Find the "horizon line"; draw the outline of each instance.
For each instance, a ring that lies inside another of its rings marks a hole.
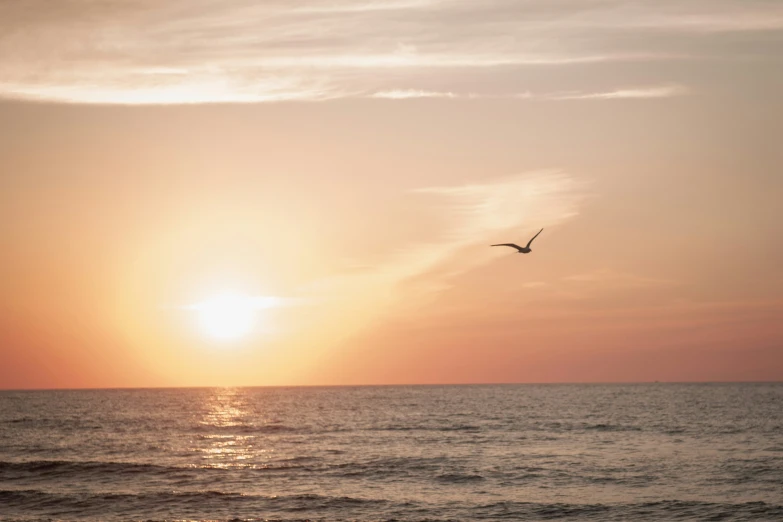
[[[783,384],[783,379],[779,380],[738,381],[725,380],[685,381],[577,381],[543,382],[488,382],[466,383],[413,383],[359,384],[309,384],[287,385],[240,385],[234,386],[226,385],[180,386],[96,387],[30,388],[0,388],[0,392],[69,391],[108,391],[139,390],[182,390],[193,389],[270,388],[347,388],[370,387],[446,387],[469,386],[518,386],[567,385],[618,385],[685,384]]]

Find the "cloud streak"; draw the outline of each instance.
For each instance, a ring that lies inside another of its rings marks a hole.
[[[690,93],[690,89],[681,85],[664,85],[660,86],[619,89],[605,92],[556,94],[546,96],[547,99],[558,100],[606,100],[629,99],[643,99],[666,98],[686,95]]]
[[[594,92],[546,93],[536,94],[527,92],[504,94],[457,93],[449,91],[431,91],[412,89],[398,89],[374,93],[369,97],[396,100],[403,100],[421,98],[464,99],[555,100],[605,100],[628,99],[643,99],[666,98],[690,94],[691,90],[683,85],[665,85],[655,86],[619,89],[603,92]]]
[[[245,103],[361,97],[445,97],[463,98],[453,87],[480,75],[483,87],[476,97],[501,97],[494,93],[529,91],[523,81],[531,74],[509,75],[516,68],[585,67],[616,63],[696,59],[691,48],[662,45],[661,31],[679,35],[706,34],[715,39],[728,32],[768,31],[783,28],[783,7],[769,2],[736,0],[661,2],[652,7],[627,0],[586,2],[570,0],[560,2],[495,0],[468,2],[453,0],[346,0],[339,4],[317,0],[255,2],[248,0],[171,0],[163,3],[151,0],[60,0],[55,8],[46,0],[30,0],[0,3],[0,98],[78,103],[147,104],[192,103]],[[629,27],[652,33],[632,48],[625,45]],[[646,97],[619,90],[613,97]],[[406,96],[399,85],[415,85]]]
[[[399,317],[419,310],[452,286],[454,278],[498,259],[497,252],[487,246],[495,239],[517,230],[556,226],[578,215],[580,205],[585,197],[584,185],[565,172],[557,170],[524,173],[482,182],[447,186],[433,186],[414,189],[406,196],[435,211],[437,221],[445,224],[441,230],[415,243],[399,244],[394,251],[383,256],[381,262],[364,266],[362,270],[346,270],[330,278],[315,282],[305,293],[316,298],[326,306],[322,307],[324,315],[313,329],[318,329],[321,345],[346,342],[359,332],[369,330],[391,317]],[[333,325],[341,325],[338,332]]]
[[[536,98],[529,92],[524,92],[508,94],[484,94],[472,92],[466,93],[462,93],[447,91],[431,91],[415,89],[394,89],[387,91],[382,91],[374,93],[368,96],[372,98],[398,100],[402,100],[422,98],[461,99],[529,99]]]
[[[396,100],[400,100],[418,98],[444,98],[448,99],[465,98],[472,98],[472,95],[462,95],[451,92],[446,92],[430,91],[411,89],[394,89],[396,90],[380,91],[369,96],[372,98],[380,98]]]
[[[579,206],[585,197],[584,185],[566,173],[558,170],[525,173],[483,183],[417,188],[410,193],[435,208],[441,221],[449,224],[438,237],[426,242],[401,246],[397,253],[388,257],[385,263],[358,274],[348,274],[333,281],[337,294],[348,295],[355,291],[368,292],[372,295],[383,295],[400,283],[413,281],[425,292],[447,285],[447,280],[496,258],[496,254],[486,247],[488,240],[511,230],[527,227],[535,219],[535,228],[550,227],[577,216]]]

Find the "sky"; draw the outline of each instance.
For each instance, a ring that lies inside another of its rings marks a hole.
[[[5,0],[0,9],[0,388],[36,388],[536,382],[783,381],[783,100],[783,4],[776,0],[267,0]],[[543,227],[529,255],[491,243],[524,243]]]

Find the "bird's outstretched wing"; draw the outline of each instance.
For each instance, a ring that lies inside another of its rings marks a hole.
[[[512,243],[507,243],[503,244],[495,244],[490,246],[508,246],[516,249],[520,251],[522,250],[522,247]]]
[[[543,231],[543,227],[536,235],[532,237],[528,243],[527,242],[526,248],[529,248],[534,239]]]

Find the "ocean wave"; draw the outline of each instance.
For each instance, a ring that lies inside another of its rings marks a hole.
[[[397,503],[388,500],[306,494],[281,496],[269,495],[252,495],[220,491],[174,492],[132,495],[126,494],[63,495],[33,490],[0,490],[0,517],[6,507],[22,509],[31,516],[53,516],[77,508],[83,516],[97,516],[104,520],[121,520],[141,508],[150,514],[147,521],[179,519],[177,513],[199,514],[189,520],[292,520],[279,515],[299,513],[296,520],[408,521],[413,522],[455,520],[550,520],[561,519],[614,521],[635,520],[779,520],[783,515],[783,506],[760,502],[724,503],[672,500],[638,503],[575,504],[557,503],[499,502],[476,506],[461,502],[450,502],[445,504]],[[259,514],[269,514],[274,516],[260,518]],[[377,514],[386,512],[386,516],[381,518]]]
[[[615,432],[638,431],[642,431],[640,427],[635,426],[614,424],[599,423],[597,424],[590,424],[582,425],[580,429],[608,432]]]
[[[472,506],[469,502],[423,503],[313,494],[263,495],[219,490],[183,491],[130,494],[106,493],[77,493],[68,495],[33,489],[0,490],[0,519],[7,508],[21,510],[30,516],[54,517],[70,510],[78,510],[81,517],[99,517],[103,520],[122,520],[141,509],[148,513],[148,521],[182,519],[175,514],[188,513],[190,520],[274,520],[282,514],[307,513],[307,520],[399,521],[490,520],[538,520],[561,519],[616,521],[633,520],[780,520],[783,516],[783,506],[761,502],[727,503],[674,500],[634,503],[577,504],[504,501]],[[259,518],[259,514],[272,515]]]
[[[116,493],[79,493],[67,494],[34,489],[4,490],[0,491],[0,503],[3,507],[29,510],[36,512],[56,513],[71,509],[78,509],[82,515],[100,514],[106,517],[119,516],[140,508],[146,509],[195,508],[206,513],[216,509],[250,507],[254,509],[285,511],[291,512],[302,511],[335,510],[360,507],[379,507],[389,503],[385,500],[311,494],[279,495],[263,495],[219,490],[181,491],[130,494]]]
[[[580,520],[621,521],[630,520],[669,520],[676,519],[699,520],[748,520],[777,520],[783,517],[783,506],[757,502],[735,503],[720,503],[674,500],[664,500],[655,502],[618,504],[548,504],[509,502],[501,502],[479,506],[473,510],[473,518],[478,519],[553,519],[568,518]]]
[[[480,431],[482,427],[473,425],[455,425],[451,426],[447,425],[438,426],[426,425],[388,425],[369,429],[368,431],[428,431],[441,432],[464,431]]]
[[[456,473],[449,473],[445,474],[441,474],[436,477],[439,481],[446,483],[464,483],[469,482],[484,481],[486,478],[478,474],[472,474],[468,473],[464,474]]]
[[[266,471],[301,469],[305,466],[293,464],[302,460],[298,457],[273,463],[254,463],[234,462],[229,466],[222,464],[195,464],[176,466],[169,466],[154,464],[107,461],[83,461],[41,460],[17,462],[0,461],[0,480],[10,480],[24,478],[38,477],[47,479],[73,476],[82,479],[86,476],[92,475],[101,477],[109,475],[114,477],[131,475],[150,474],[166,475],[173,473],[197,470],[221,470],[234,469]]]
[[[374,473],[381,473],[391,471],[406,471],[411,472],[434,471],[440,470],[446,462],[444,459],[436,457],[432,458],[418,457],[398,457],[394,458],[386,458],[342,463],[331,466],[331,469],[347,472]]]
[[[35,460],[31,461],[13,462],[0,461],[0,477],[3,473],[16,472],[36,473],[49,475],[92,472],[123,473],[145,473],[153,471],[166,471],[172,468],[158,465],[139,463],[107,462],[95,461],[72,461],[50,460]]]
[[[214,433],[216,432],[220,433],[225,432],[232,434],[266,434],[289,433],[308,432],[309,430],[299,427],[295,427],[279,424],[264,424],[260,425],[248,424],[233,424],[225,425],[205,423],[193,426],[193,431],[200,432]]]

